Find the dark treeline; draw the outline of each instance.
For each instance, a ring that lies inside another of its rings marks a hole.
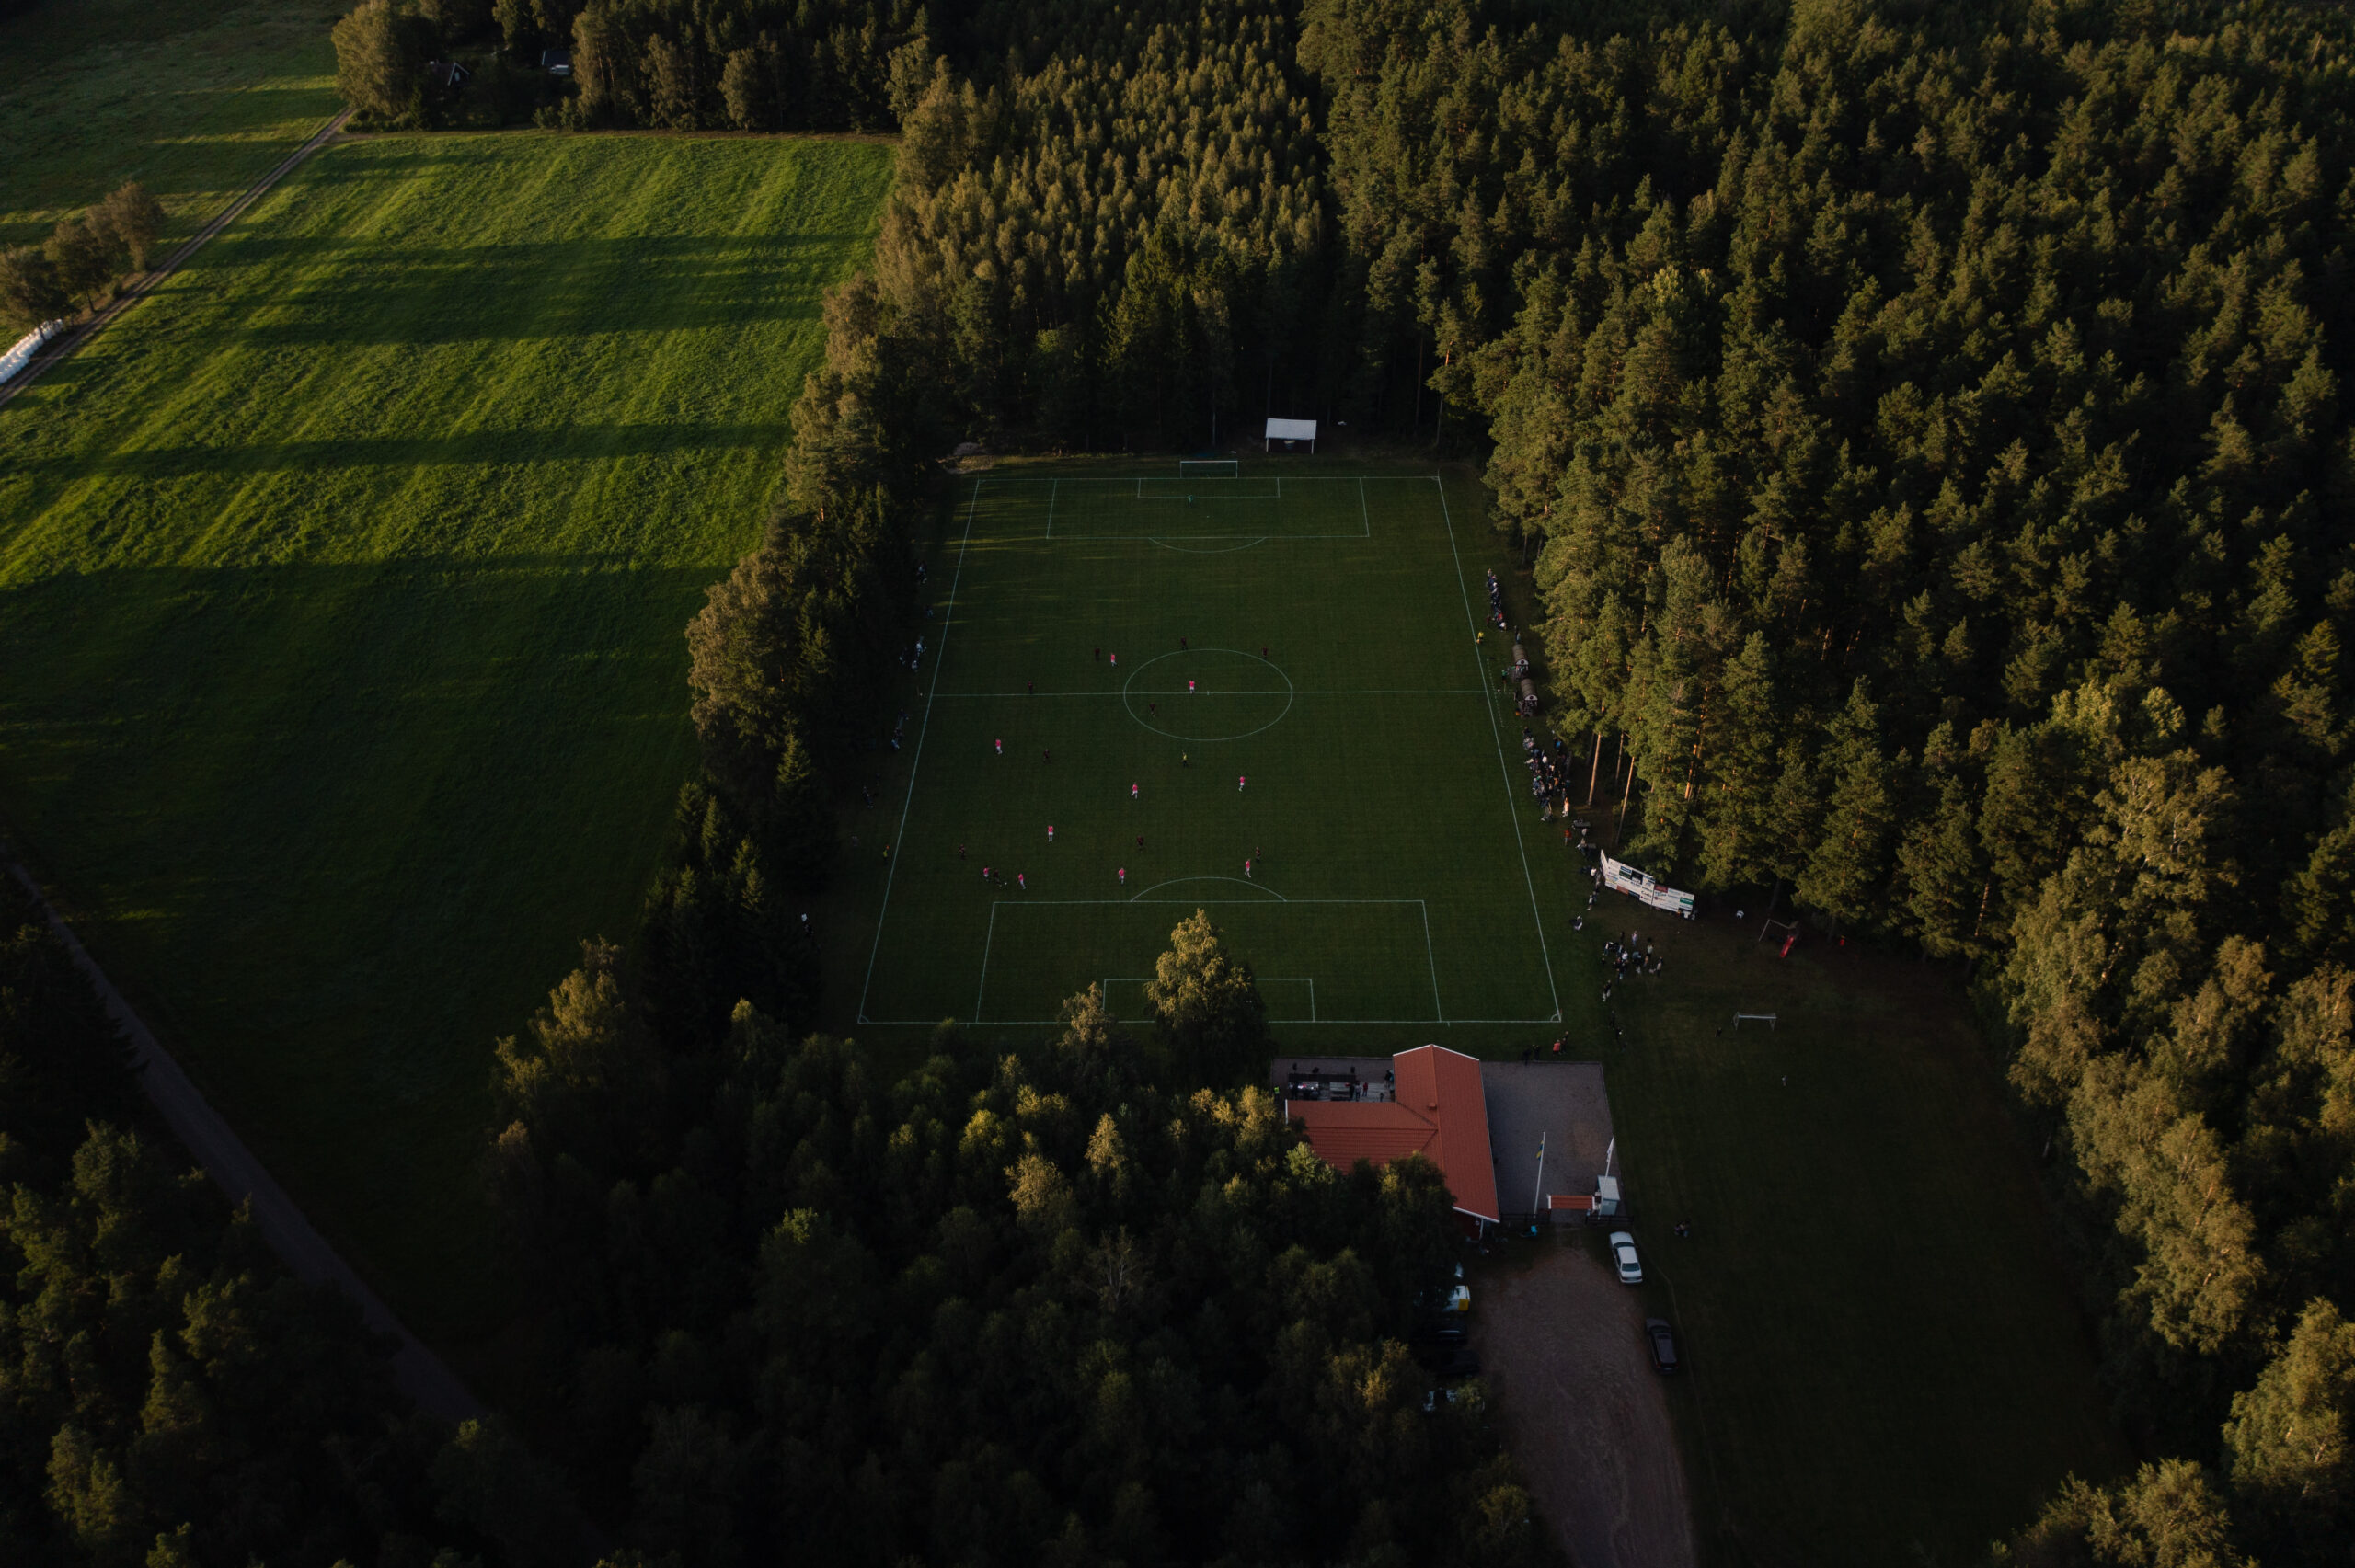
[[[127,1047],[85,976],[12,876],[0,870],[0,1562],[77,1568],[248,1568],[252,1564],[372,1564],[378,1568],[466,1568],[556,1561],[570,1518],[556,1484],[496,1424],[468,1423],[457,1433],[412,1411],[394,1389],[387,1353],[341,1293],[294,1280],[265,1249],[252,1228],[153,1126],[139,1097]]]
[[[2355,611],[2355,557],[2345,521],[2355,448],[2340,408],[2355,145],[2346,19],[2322,8],[2079,5],[1942,8],[1830,4],[1679,15],[1614,30],[1516,6],[1317,0],[1303,44],[1324,75],[1345,283],[1363,289],[1362,352],[1372,365],[1429,341],[1434,385],[1486,419],[1501,521],[1534,545],[1561,731],[1591,744],[1602,796],[1653,865],[1714,887],[1781,886],[1820,916],[1988,963],[1982,989],[2013,1050],[2013,1080],[2059,1153],[2120,1415],[2142,1444],[2207,1462],[2151,1471],[2116,1497],[2073,1491],[2022,1554],[2060,1562],[2127,1513],[2230,1507],[2233,1539],[2272,1563],[2344,1560],[2355,1481],[2345,1437],[2355,1413],[2355,1049],[2349,696],[2338,658]]]
[[[527,121],[580,129],[882,131],[891,129],[925,84],[936,51],[926,34],[927,11],[914,0],[364,0],[335,29],[339,88],[374,123],[429,128]],[[469,74],[462,82],[431,69],[436,61],[457,61]],[[558,77],[548,69],[561,61],[569,74]]]
[[[1268,1052],[1255,989],[1197,915],[1161,962],[1160,1026],[1131,1038],[1091,993],[1074,999],[1059,1039],[994,1059],[945,1027],[923,1066],[896,1078],[852,1042],[794,1035],[748,1002],[691,1048],[666,1047],[648,1026],[621,956],[600,948],[501,1058],[500,1198],[541,1298],[566,1399],[557,1425],[579,1475],[633,1547],[704,1565],[801,1558],[821,1562],[1523,1562],[1544,1551],[1485,1409],[1474,1401],[1425,1412],[1426,1379],[1403,1345],[1410,1303],[1452,1257],[1448,1199],[1435,1170],[1421,1161],[1343,1177],[1299,1144],[1266,1088],[1219,1091]]]

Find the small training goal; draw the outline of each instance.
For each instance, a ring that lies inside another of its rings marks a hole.
[[[1222,460],[1181,460],[1178,464],[1180,478],[1214,477],[1239,478],[1239,461],[1233,459]]]

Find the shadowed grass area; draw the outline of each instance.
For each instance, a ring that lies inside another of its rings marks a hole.
[[[1805,943],[1787,960],[1723,908],[1689,925],[1607,895],[1588,924],[1644,932],[1666,956],[1662,974],[1621,984],[1612,1001],[1625,1035],[1603,1050],[1652,1308],[1676,1322],[1689,1363],[1675,1396],[1702,1542],[1717,1563],[1973,1563],[1989,1542],[2024,1526],[2069,1471],[2107,1481],[2130,1461],[2094,1380],[2094,1353],[1995,1064],[1970,1024],[1954,968]],[[1775,1026],[1732,1023],[1735,1011],[1777,1013]]]
[[[357,142],[326,151],[109,331],[0,413],[0,810],[68,898],[98,952],[295,1196],[420,1329],[460,1337],[487,1331],[497,1313],[477,1175],[492,1039],[517,1028],[592,933],[626,933],[691,760],[682,630],[709,584],[752,542],[775,485],[791,404],[820,346],[820,298],[863,254],[891,166],[889,147],[827,142],[523,136]]]
[[[328,28],[341,7],[290,0],[52,0],[0,24],[0,246],[37,241],[60,215],[95,201],[124,179],[140,179],[167,208],[167,240],[183,236],[254,181],[338,110]]]

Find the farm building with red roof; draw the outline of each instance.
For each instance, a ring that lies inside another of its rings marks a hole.
[[[1422,1154],[1442,1171],[1456,1211],[1474,1222],[1497,1223],[1499,1218],[1481,1064],[1477,1059],[1431,1044],[1393,1057],[1391,1098],[1286,1098],[1286,1118],[1299,1125],[1312,1150],[1329,1163],[1346,1172],[1361,1159],[1380,1167],[1410,1154]]]

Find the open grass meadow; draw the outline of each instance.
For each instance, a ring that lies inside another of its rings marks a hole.
[[[124,179],[137,177],[162,200],[168,215],[166,238],[183,236],[257,179],[338,110],[328,26],[346,6],[312,0],[52,0],[0,24],[0,246],[37,242],[59,216],[94,202]]]
[[[1003,1040],[1039,1036],[1061,999],[1098,979],[1122,1015],[1143,1016],[1142,981],[1178,918],[1205,908],[1256,971],[1285,1050],[1385,1051],[1430,1040],[1490,1057],[1550,1043],[1604,1062],[1637,1230],[1654,1276],[1647,1304],[1678,1323],[1692,1368],[1671,1391],[1707,1561],[1723,1566],[1974,1562],[1988,1541],[2024,1524],[2068,1471],[2108,1477],[2127,1460],[2094,1382],[2094,1356],[1996,1070],[1971,1027],[1952,971],[1804,944],[1785,962],[1720,907],[1686,924],[1611,895],[1589,909],[1588,862],[1535,816],[1493,633],[1480,644],[1485,568],[1510,571],[1470,476],[1333,458],[1245,461],[1235,481],[1178,478],[1176,464],[1003,464],[959,483],[929,560],[934,618],[922,667],[905,678],[902,749],[882,758],[848,873],[825,901],[827,990],[836,1025],[903,1056],[944,1016]],[[1603,996],[1602,941],[1637,928],[1662,945],[1666,970]],[[1779,1013],[1776,1031],[1728,1028],[1735,1010]]]
[[[2108,1481],[2131,1462],[2094,1379],[2094,1349],[1997,1070],[1970,1023],[1954,969],[1809,940],[1783,960],[1754,910],[1738,925],[1724,907],[1688,925],[1606,895],[1607,925],[1643,931],[1666,955],[1664,972],[1615,989],[1616,1036],[1602,1051],[1648,1276],[1648,1306],[1677,1323],[1688,1371],[1671,1390],[1704,1548],[1725,1566],[1974,1562],[1990,1542],[2025,1526],[2067,1472]],[[1776,1013],[1775,1026],[1732,1023],[1735,1011]]]
[[[484,1328],[487,1232],[476,1178],[492,1039],[519,1026],[591,934],[626,935],[693,757],[682,630],[703,593],[753,541],[776,482],[791,404],[821,343],[821,294],[866,255],[892,162],[890,146],[820,140],[573,138],[531,134],[371,139],[326,149],[138,309],[0,413],[0,813],[64,897],[98,951],[283,1181],[419,1328],[457,1338]]]

